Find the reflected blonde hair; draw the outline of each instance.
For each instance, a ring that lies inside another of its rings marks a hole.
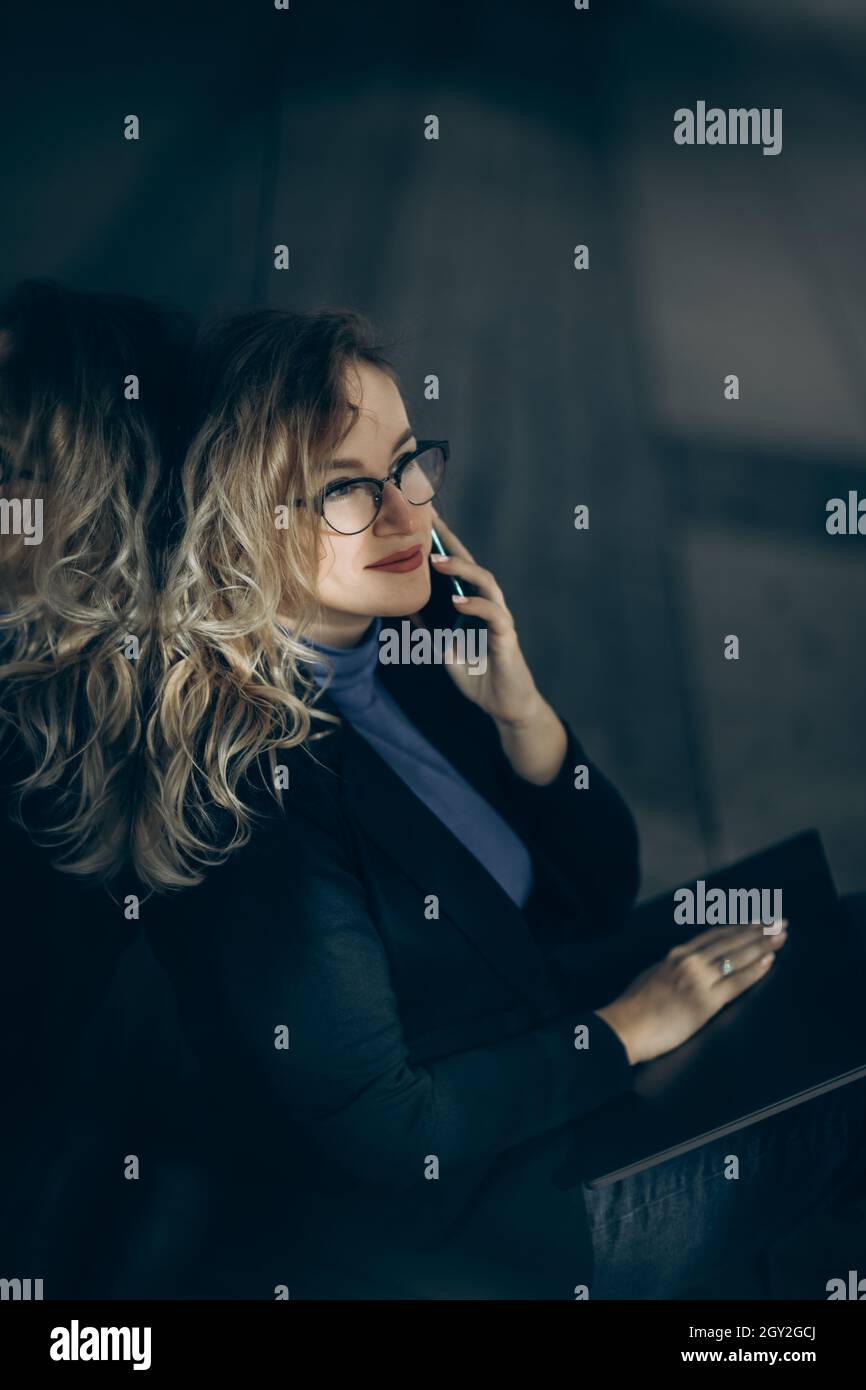
[[[276,750],[314,741],[328,730],[313,731],[314,720],[333,725],[338,719],[315,706],[315,682],[301,664],[314,658],[303,637],[322,614],[317,590],[320,532],[315,505],[323,486],[316,472],[353,426],[359,407],[353,396],[353,367],[363,361],[398,379],[367,319],[351,310],[325,309],[307,313],[256,310],[219,324],[202,336],[196,356],[196,398],[201,415],[182,472],[184,528],[167,573],[160,609],[160,690],[147,730],[151,837],[139,872],[156,889],[177,889],[202,881],[204,867],[218,863],[249,840],[258,811],[248,798],[260,791],[280,803],[275,786]],[[281,627],[277,614],[280,608],[293,613],[291,635]]]
[[[0,535],[0,730],[7,770],[16,771],[10,815],[38,842],[56,852],[53,866],[70,874],[109,882],[129,859],[134,844],[141,777],[140,755],[155,600],[146,526],[162,464],[162,451],[177,427],[170,404],[182,367],[186,320],[127,296],[77,293],[52,283],[24,282],[0,308],[0,495],[11,502],[26,497],[43,500],[42,544],[26,546],[22,535]],[[132,375],[139,379],[141,399],[130,399]],[[139,639],[139,660],[130,659],[132,635]]]

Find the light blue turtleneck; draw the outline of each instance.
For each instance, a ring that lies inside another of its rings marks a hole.
[[[383,619],[375,618],[360,644],[350,648],[333,648],[305,639],[307,644],[331,658],[336,670],[326,692],[345,718],[496,879],[518,906],[524,906],[533,886],[532,859],[523,841],[493,808],[428,741],[410,721],[379,679],[379,635]],[[315,664],[312,673],[320,687],[329,675],[324,665]]]

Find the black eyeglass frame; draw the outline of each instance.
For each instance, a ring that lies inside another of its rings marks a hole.
[[[329,522],[327,524],[339,534],[346,535],[360,534],[374,524],[381,509],[385,485],[392,481],[402,492],[401,481],[404,469],[418,456],[432,448],[440,448],[443,454],[443,474],[438,486],[430,498],[422,503],[414,503],[408,498],[404,499],[412,506],[425,506],[438,494],[443,482],[450,454],[449,440],[419,440],[415,450],[400,458],[393,472],[383,479],[371,477],[352,477],[347,480],[330,483],[324,487],[317,501],[317,511],[320,516],[324,516],[324,504],[331,490],[345,486],[347,481],[353,484],[360,483],[373,484],[377,490],[376,509],[374,516],[365,526],[354,532],[340,531]],[[295,507],[305,506],[304,499],[295,499]]]

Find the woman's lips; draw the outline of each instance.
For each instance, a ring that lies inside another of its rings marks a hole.
[[[408,555],[401,559],[385,563],[380,563],[366,567],[381,572],[407,572],[418,568],[423,562],[423,551],[420,545]]]

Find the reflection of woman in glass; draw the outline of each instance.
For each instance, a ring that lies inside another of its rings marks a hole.
[[[166,814],[152,885],[185,889],[151,904],[149,939],[176,981],[187,1026],[210,1083],[216,1134],[207,1148],[219,1201],[208,1260],[211,1292],[240,1295],[427,1297],[617,1296],[644,1258],[644,1297],[663,1296],[721,1257],[722,1223],[746,1240],[754,1198],[719,1180],[713,1189],[723,1219],[683,1239],[669,1266],[653,1268],[655,1232],[631,1260],[625,1225],[595,1205],[596,1262],[573,1148],[572,1123],[630,1088],[633,1064],[673,1049],[764,974],[785,936],[769,941],[752,928],[708,932],[640,977],[624,996],[596,1010],[577,1009],[560,948],[621,924],[638,890],[635,824],[621,799],[535,685],[501,590],[433,510],[446,454],[415,437],[392,369],[356,315],[251,313],[213,332],[200,351],[201,426],[185,465],[185,525],[163,599],[168,667],[150,736]],[[434,522],[452,556],[438,568],[478,590],[462,610],[488,623],[487,671],[476,675],[456,665],[382,665],[378,639],[392,620],[454,623],[430,550]],[[780,1199],[755,1227],[754,1240],[790,1222]],[[821,1121],[845,1125],[844,1107],[825,1106]]]
[[[27,504],[42,517],[41,534],[29,538],[5,524],[0,539],[0,732],[7,736],[6,751],[19,761],[24,783],[15,798],[16,818],[33,827],[43,812],[42,830],[55,848],[62,848],[64,872],[83,878],[111,880],[127,857],[133,824],[139,748],[141,670],[148,665],[155,622],[153,554],[145,526],[169,468],[164,446],[177,440],[173,400],[183,360],[184,322],[139,299],[117,295],[79,293],[51,283],[24,282],[0,305],[0,482],[9,509]]]
[[[175,435],[172,402],[182,371],[185,326],[153,306],[125,296],[79,293],[49,282],[20,284],[0,305],[0,824],[3,940],[0,1050],[4,1059],[4,1133],[0,1245],[11,1270],[39,1270],[48,1296],[78,1296],[111,1233],[103,1226],[81,1246],[82,1196],[97,1190],[109,1149],[104,1130],[119,1108],[94,1116],[120,1052],[100,1058],[85,1077],[92,1108],[82,1103],[79,1048],[117,963],[134,934],[119,900],[136,837],[144,682],[155,628],[153,554],[144,530]]]

